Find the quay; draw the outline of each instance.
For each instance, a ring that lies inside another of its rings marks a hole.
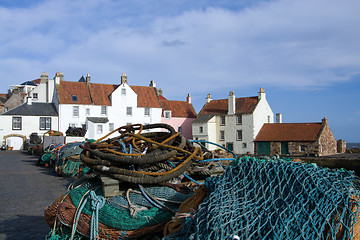
[[[44,219],[44,208],[49,205],[57,198],[66,192],[66,187],[72,180],[68,178],[59,177],[55,174],[53,169],[36,166],[38,156],[32,156],[23,151],[0,151],[0,235],[0,240],[44,239],[50,230]]]

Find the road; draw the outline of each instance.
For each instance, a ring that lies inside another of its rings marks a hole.
[[[21,151],[0,151],[0,240],[25,239],[44,239],[51,229],[46,223],[43,216],[45,207],[52,204],[54,200],[66,192],[66,187],[72,180],[68,178],[59,177],[54,173],[53,169],[36,166],[38,156],[33,156]]]

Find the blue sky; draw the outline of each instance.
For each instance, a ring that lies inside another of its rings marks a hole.
[[[234,91],[237,97],[256,96],[261,86],[265,89],[269,103],[274,113],[283,113],[283,122],[320,122],[323,117],[327,118],[336,138],[352,142],[360,142],[360,43],[360,0],[268,0],[264,1],[204,0],[159,0],[155,1],[137,0],[130,1],[92,0],[44,0],[32,1],[0,0],[0,92],[6,92],[10,85],[38,78],[42,72],[47,72],[51,78],[59,71],[64,72],[64,80],[76,81],[83,75],[90,74],[92,82],[118,84],[122,72],[127,73],[129,85],[147,85],[153,79],[168,99],[185,100],[187,93],[191,94],[195,110],[200,111],[209,92],[215,100],[227,98],[229,91]]]

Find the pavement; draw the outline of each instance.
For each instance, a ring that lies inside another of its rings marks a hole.
[[[27,239],[45,239],[50,230],[44,219],[44,211],[45,207],[50,205],[60,196],[66,193],[66,188],[68,184],[72,182],[72,179],[60,177],[56,174],[52,168],[46,168],[36,165],[38,158],[22,151],[0,151],[0,240],[10,240],[14,239],[18,240]]]

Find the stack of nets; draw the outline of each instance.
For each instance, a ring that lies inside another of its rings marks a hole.
[[[54,167],[55,171],[59,176],[72,177],[74,176],[83,174],[83,172],[87,172],[88,168],[80,161],[80,153],[82,152],[82,148],[79,147],[85,143],[83,142],[74,142],[72,143],[68,143],[64,145],[60,148],[58,149],[55,161],[55,165]]]
[[[269,161],[251,158],[243,158],[232,166],[228,167],[222,176],[207,179],[206,186],[210,193],[199,207],[198,211],[183,218],[183,228],[175,232],[171,232],[163,239],[297,239],[358,239],[360,235],[359,199],[360,195],[359,180],[352,171],[340,170],[334,170],[318,167],[314,164],[306,164],[279,159]]]
[[[152,124],[150,125],[135,125],[125,126],[118,129],[120,136],[103,140],[115,131],[92,143],[87,142],[80,146],[83,150],[80,155],[80,160],[92,170],[81,179],[79,184],[66,195],[57,200],[45,210],[45,220],[53,229],[47,239],[59,239],[88,237],[92,239],[98,238],[105,239],[140,238],[151,233],[162,232],[165,224],[170,221],[177,211],[181,203],[193,195],[190,189],[182,183],[182,177],[193,162],[203,160],[201,148],[196,148],[185,138],[174,130],[171,126],[164,124]],[[118,181],[118,196],[104,195],[104,177],[109,177]],[[158,127],[163,130],[155,132]]]

